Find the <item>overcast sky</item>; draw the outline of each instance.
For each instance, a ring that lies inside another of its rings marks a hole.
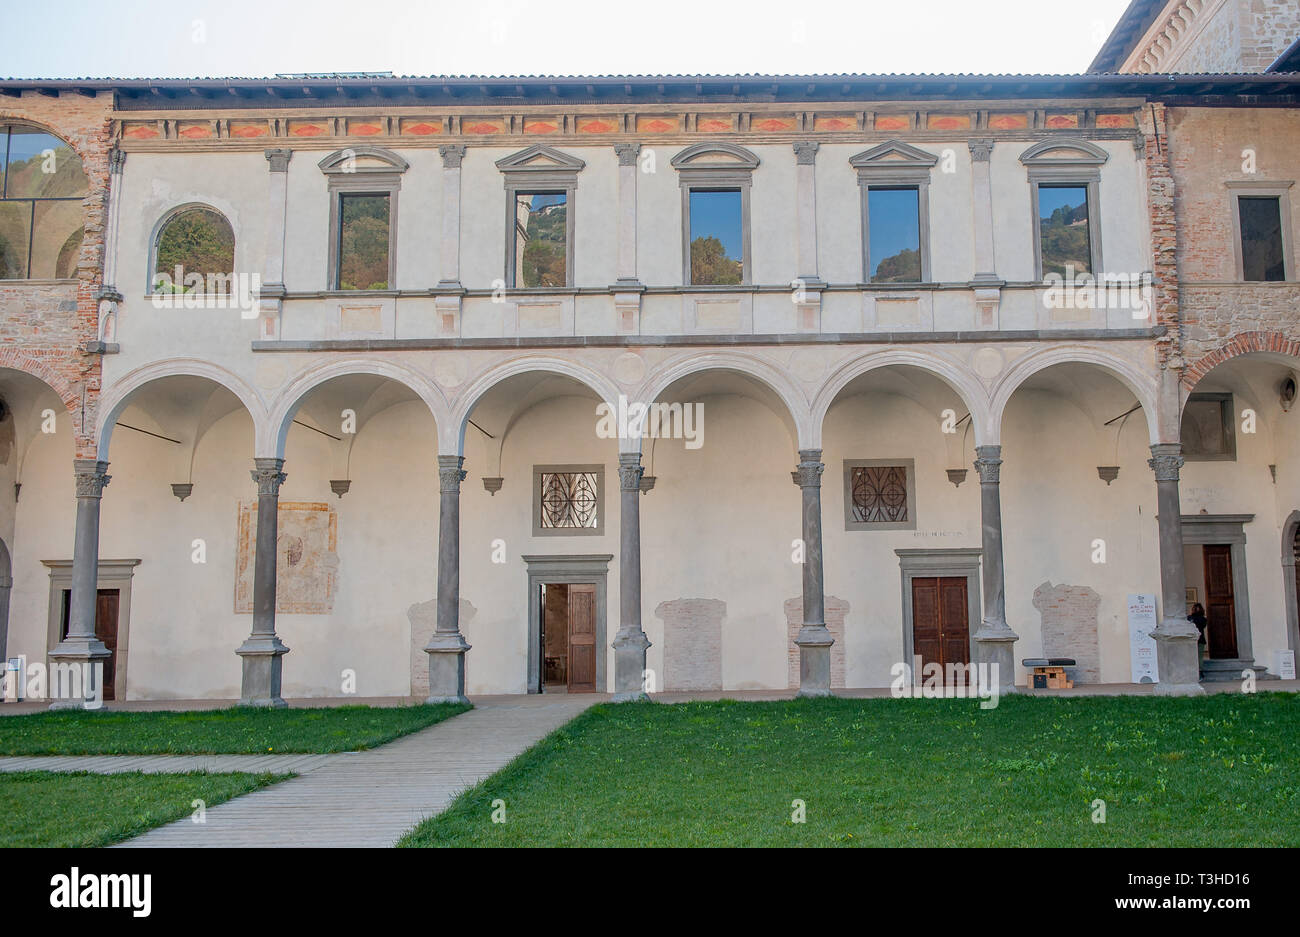
[[[416,75],[909,72],[1063,73],[1084,71],[1129,0],[650,0],[453,0],[219,0],[64,0],[58,3],[7,0],[0,37],[0,73],[20,78],[262,76],[288,72],[380,71]]]

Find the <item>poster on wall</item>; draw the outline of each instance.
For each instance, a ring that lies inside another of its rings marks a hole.
[[[1156,598],[1155,594],[1137,594],[1127,596],[1127,606],[1130,641],[1132,682],[1137,683],[1155,683],[1159,680],[1157,668],[1156,642],[1150,633],[1157,627]]]

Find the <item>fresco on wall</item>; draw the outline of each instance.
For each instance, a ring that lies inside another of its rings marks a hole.
[[[339,563],[337,552],[337,515],[334,508],[326,502],[280,502],[278,512],[277,613],[328,614],[332,613]],[[251,614],[253,610],[253,593],[256,544],[257,502],[253,500],[239,502],[235,592],[235,613]]]

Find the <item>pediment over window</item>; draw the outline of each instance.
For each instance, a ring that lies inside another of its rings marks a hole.
[[[937,156],[898,140],[891,140],[851,157],[849,161],[851,166],[858,169],[887,168],[892,169],[903,168],[928,170],[938,163]]]
[[[585,161],[544,145],[537,144],[496,161],[497,168],[504,172],[564,172],[575,173],[585,168]]]
[[[1107,162],[1109,155],[1105,150],[1087,141],[1078,139],[1046,140],[1033,145],[1019,156],[1021,163],[1029,167],[1094,167],[1102,165]]]
[[[737,145],[724,143],[702,143],[688,147],[677,154],[671,161],[671,165],[677,170],[736,170],[749,171],[758,167],[760,159],[753,153],[745,148]]]
[[[409,165],[405,159],[390,150],[373,146],[357,146],[339,150],[327,156],[318,163],[319,168],[326,174],[348,174],[397,173],[405,172]]]

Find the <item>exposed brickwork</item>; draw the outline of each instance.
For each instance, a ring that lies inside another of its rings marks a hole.
[[[1178,355],[1179,311],[1179,286],[1177,262],[1177,227],[1175,211],[1175,181],[1170,168],[1165,109],[1157,103],[1149,108],[1143,118],[1146,122],[1145,159],[1149,223],[1152,251],[1154,322],[1169,329],[1167,336],[1156,339],[1158,359],[1163,367],[1171,355]]]
[[[83,205],[84,237],[78,263],[77,285],[27,285],[20,281],[0,282],[0,366],[17,368],[43,380],[52,387],[68,407],[77,436],[76,447],[79,457],[93,457],[95,412],[101,385],[101,359],[80,350],[97,335],[98,307],[94,297],[102,284],[111,123],[112,93],[85,95],[73,92],[49,96],[26,90],[20,98],[0,97],[0,122],[16,121],[38,125],[65,139],[80,157],[90,188]]]
[[[1078,666],[1067,669],[1076,683],[1098,683],[1100,673],[1100,660],[1097,616],[1100,603],[1100,595],[1090,587],[1064,584],[1054,586],[1049,582],[1044,582],[1034,592],[1033,605],[1041,614],[1041,637],[1044,656],[1050,658],[1073,658]]]
[[[845,649],[844,640],[845,620],[850,607],[848,602],[835,596],[826,595],[824,602],[825,623],[834,640],[831,650],[831,688],[841,688],[845,687]],[[785,600],[784,607],[787,622],[788,642],[788,685],[792,688],[799,687],[799,649],[794,642],[802,626],[803,618],[802,597]]]
[[[1276,352],[1300,358],[1300,338],[1291,338],[1278,332],[1245,332],[1234,335],[1214,350],[1198,359],[1185,370],[1183,381],[1191,388],[1217,365],[1240,355],[1252,352]]]
[[[436,630],[437,598],[408,607],[407,613],[410,629],[409,659],[410,663],[411,696],[420,699],[428,698],[429,690],[428,654],[423,650]],[[462,598],[460,602],[460,615],[459,619],[461,632],[468,637],[472,634],[471,624],[478,610],[467,600]],[[467,673],[472,659],[467,655]]]
[[[654,614],[664,622],[664,659],[663,690],[722,690],[722,665],[721,661],[722,625],[726,615],[726,603],[716,599],[700,598],[684,598],[659,603]]]

